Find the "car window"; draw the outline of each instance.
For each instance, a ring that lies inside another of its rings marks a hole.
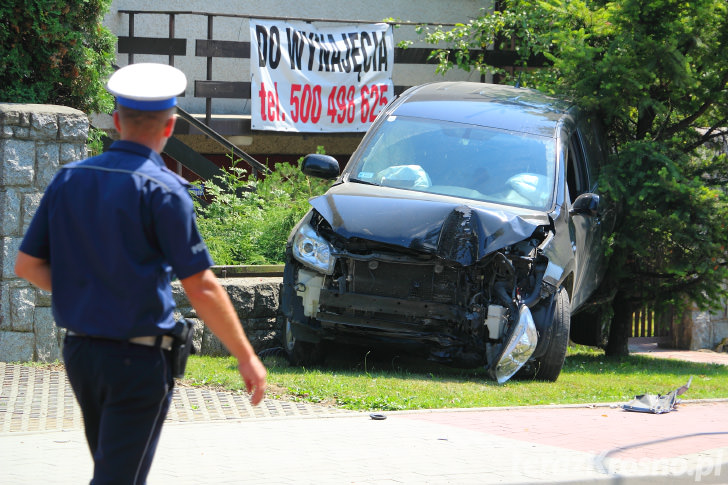
[[[485,128],[480,126],[409,117],[391,116],[382,122],[369,139],[358,160],[354,160],[350,172],[350,179],[411,190],[506,204],[538,208],[550,206],[555,176],[555,141],[551,138],[508,131]]]
[[[591,115],[585,115],[580,118],[578,124],[578,128],[581,140],[583,144],[589,176],[589,181],[590,191],[595,191],[598,177],[601,168],[605,163],[608,156],[608,148],[601,122]]]
[[[570,201],[573,203],[578,195],[589,191],[588,175],[584,153],[581,142],[576,131],[570,138],[567,159],[567,183]]]

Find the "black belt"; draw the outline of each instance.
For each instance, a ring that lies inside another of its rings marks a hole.
[[[172,345],[174,340],[172,336],[167,335],[157,336],[145,336],[135,337],[128,339],[117,339],[102,337],[97,337],[68,330],[66,335],[74,337],[82,337],[93,338],[123,342],[128,342],[134,344],[153,347],[159,347],[165,350],[172,350]]]

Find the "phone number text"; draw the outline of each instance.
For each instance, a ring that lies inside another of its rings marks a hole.
[[[361,86],[345,85],[331,87],[318,85],[304,84],[292,84],[290,88],[290,96],[286,107],[282,104],[278,94],[278,84],[276,83],[271,87],[261,83],[258,93],[261,110],[260,114],[262,121],[286,121],[287,113],[293,123],[307,123],[318,124],[324,116],[324,121],[334,124],[372,123],[382,107],[388,105],[388,84],[374,84]],[[331,90],[324,95],[324,89]]]

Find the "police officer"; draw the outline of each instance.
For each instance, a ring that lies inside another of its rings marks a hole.
[[[118,70],[110,79],[106,88],[117,97],[117,109],[112,116],[120,137],[104,154],[63,166],[48,187],[20,247],[15,266],[16,275],[51,293],[53,313],[57,325],[67,329],[63,351],[67,374],[83,414],[86,436],[94,461],[93,483],[144,484],[172,397],[173,380],[170,368],[170,337],[166,335],[174,327],[171,279],[176,275],[198,315],[238,360],[240,373],[255,405],[264,397],[266,371],[249,342],[229,298],[209,268],[213,263],[197,229],[187,182],[166,168],[160,154],[175,126],[176,96],[185,90],[187,80],[180,70],[161,64],[133,64]]]

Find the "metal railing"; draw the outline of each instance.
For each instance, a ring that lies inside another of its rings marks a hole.
[[[177,112],[180,117],[199,130],[208,137],[220,144],[230,151],[232,155],[244,161],[252,167],[253,172],[253,176],[257,177],[261,173],[266,174],[270,172],[269,168],[263,164],[215,131],[209,125],[198,120],[194,116],[183,109],[178,107]]]

